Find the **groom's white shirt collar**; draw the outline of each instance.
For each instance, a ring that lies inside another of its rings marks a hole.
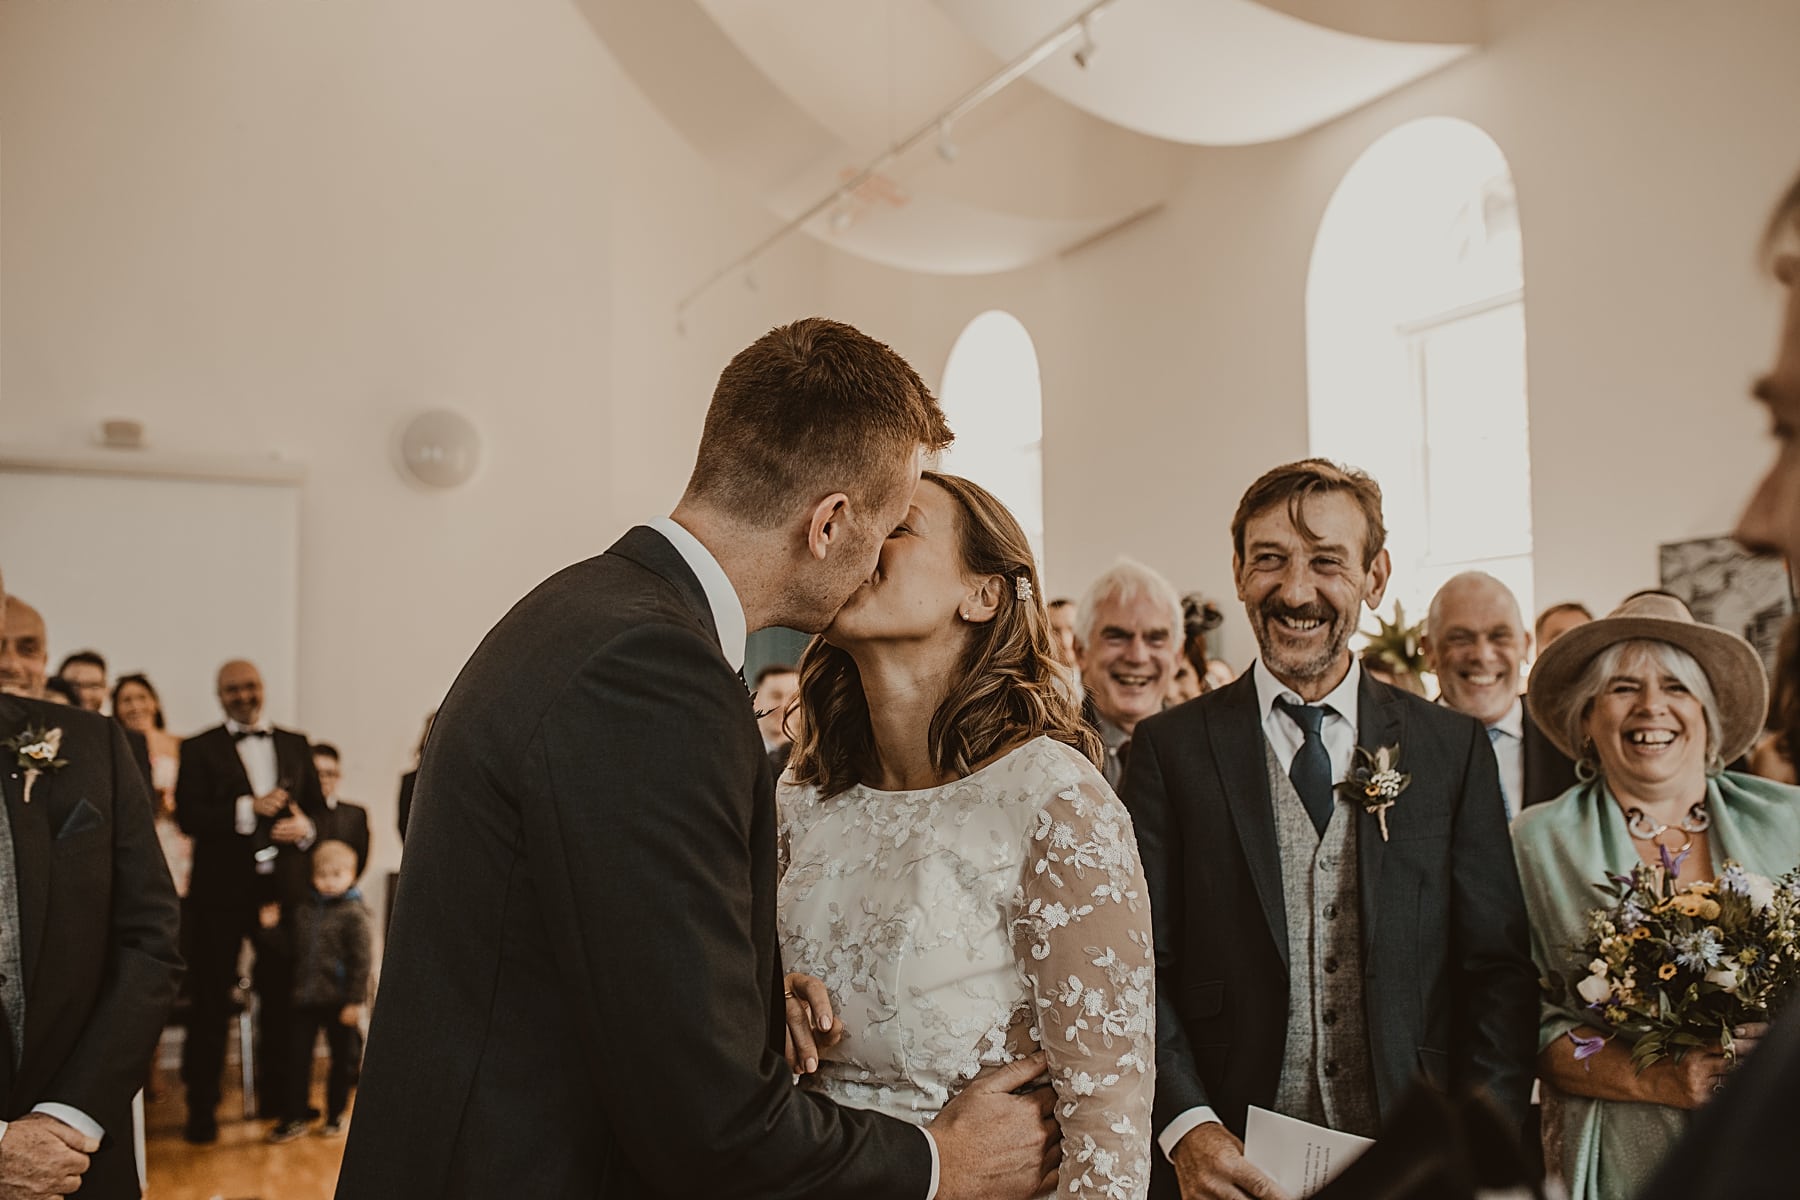
[[[733,669],[741,672],[746,658],[747,618],[734,586],[714,556],[693,534],[669,517],[659,517],[646,522],[647,526],[665,537],[693,572],[703,588],[718,635],[721,649]]]

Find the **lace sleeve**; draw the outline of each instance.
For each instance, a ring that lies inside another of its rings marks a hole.
[[[1046,1052],[1064,1142],[1058,1196],[1140,1200],[1147,1195],[1154,1082],[1154,965],[1150,906],[1130,816],[1110,790],[1097,781],[1067,788],[1042,808],[1031,833],[1013,930],[1015,952],[1036,1006],[1033,1032]]]

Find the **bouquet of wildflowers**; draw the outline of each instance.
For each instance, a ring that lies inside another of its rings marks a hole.
[[[1633,1060],[1639,1071],[1667,1057],[1679,1061],[1689,1049],[1719,1047],[1731,1054],[1733,1026],[1768,1020],[1800,979],[1800,867],[1775,881],[1747,872],[1730,860],[1716,880],[1676,885],[1684,854],[1672,856],[1664,849],[1660,868],[1640,864],[1628,875],[1610,875],[1602,889],[1612,903],[1589,913],[1589,940],[1576,950],[1589,972],[1571,983],[1552,978],[1551,993],[1572,1006],[1583,1004],[1594,1014],[1594,1024],[1633,1040]],[[1608,1037],[1585,1038],[1571,1032],[1579,1061],[1599,1052]]]

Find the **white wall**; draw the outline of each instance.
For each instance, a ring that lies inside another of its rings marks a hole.
[[[1303,293],[1313,236],[1334,187],[1361,152],[1385,132],[1416,116],[1453,115],[1477,123],[1497,140],[1516,174],[1523,225],[1538,599],[1582,598],[1602,608],[1655,579],[1658,542],[1727,530],[1766,451],[1758,412],[1743,399],[1747,381],[1767,364],[1778,319],[1775,292],[1753,257],[1766,212],[1800,164],[1791,116],[1800,106],[1791,50],[1800,43],[1800,5],[1781,0],[1701,7],[1682,0],[1567,0],[1517,7],[1517,24],[1472,58],[1311,135],[1268,147],[1196,152],[1188,181],[1163,212],[1056,262],[995,279],[923,279],[834,256],[829,263],[831,311],[881,330],[932,376],[968,317],[994,306],[1023,319],[1042,353],[1048,554],[1054,590],[1074,592],[1121,551],[1160,566],[1180,585],[1231,597],[1227,525],[1239,494],[1260,470],[1307,452]],[[1254,649],[1236,612],[1225,633],[1235,661]]]
[[[377,876],[397,862],[393,799],[421,725],[480,636],[529,586],[566,563],[601,551],[631,522],[669,507],[681,490],[712,381],[733,350],[813,303],[817,251],[796,243],[764,267],[758,294],[735,288],[709,298],[686,340],[674,332],[674,299],[773,221],[732,196],[641,101],[572,6],[557,0],[244,4],[236,0],[121,5],[18,0],[0,8],[0,441],[46,447],[81,445],[104,416],[137,417],[157,450],[279,455],[303,462],[299,727],[344,749],[347,793],[375,807]],[[482,430],[487,455],[478,477],[459,492],[429,493],[404,485],[392,467],[392,439],[406,416],[437,405],[460,409]],[[217,712],[171,712],[174,728],[202,728]],[[229,608],[233,595],[192,595],[199,612]],[[7,584],[29,599],[33,583],[8,570]]]
[[[1539,596],[1606,603],[1653,578],[1657,542],[1727,529],[1765,447],[1742,385],[1765,363],[1778,315],[1752,249],[1764,212],[1796,165],[1800,7],[1787,0],[1567,0],[1510,4],[1518,23],[1481,54],[1325,129],[1281,145],[1193,153],[1185,185],[1161,212],[1061,259],[1006,276],[948,279],[877,268],[802,239],[789,242],[759,269],[759,292],[731,282],[707,294],[676,334],[674,300],[770,227],[653,113],[565,0],[370,0],[354,5],[6,0],[0,22],[0,440],[69,447],[107,415],[138,417],[159,449],[290,456],[308,467],[302,510],[300,723],[347,752],[347,790],[373,804],[383,834],[418,725],[481,634],[533,582],[676,497],[712,381],[728,356],[773,323],[815,311],[854,321],[908,355],[934,382],[968,318],[994,306],[1020,317],[1039,348],[1045,404],[1046,509],[1052,590],[1073,593],[1120,552],[1160,565],[1181,584],[1230,597],[1226,524],[1239,493],[1260,469],[1306,452],[1304,289],[1313,236],[1333,187],[1362,150],[1395,124],[1430,113],[1465,117],[1490,132],[1513,164],[1524,222]],[[389,462],[395,426],[419,408],[461,409],[487,439],[483,472],[463,491],[429,495],[402,485]],[[1250,639],[1234,616],[1228,646],[1242,660]],[[391,836],[377,848],[378,870],[396,859]]]

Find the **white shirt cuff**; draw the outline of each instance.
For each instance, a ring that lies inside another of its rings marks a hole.
[[[87,1114],[73,1107],[59,1103],[45,1102],[36,1105],[31,1111],[55,1118],[76,1131],[97,1140],[105,1140],[105,1130]]]
[[[931,1170],[928,1190],[923,1200],[935,1200],[939,1189],[940,1177],[940,1165],[939,1152],[934,1139],[928,1130],[921,1127],[921,1131],[925,1136],[930,1150],[931,1160]]]
[[[244,836],[254,835],[256,828],[256,817],[253,797],[241,796],[237,798],[234,824],[235,833]]]
[[[1222,1123],[1214,1111],[1208,1106],[1198,1106],[1184,1112],[1171,1121],[1157,1138],[1158,1144],[1165,1156],[1172,1162],[1176,1146],[1190,1132],[1201,1125],[1211,1123]]]

